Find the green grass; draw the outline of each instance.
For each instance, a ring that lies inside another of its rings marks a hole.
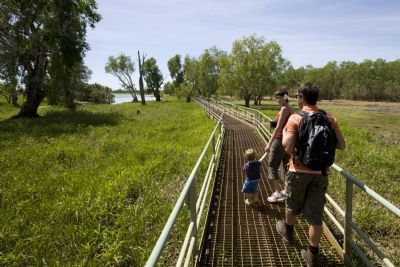
[[[347,145],[346,150],[337,152],[335,163],[353,175],[367,186],[395,205],[400,209],[400,186],[399,182],[400,172],[400,103],[370,102],[336,100],[332,101],[322,101],[318,103],[319,108],[323,109],[335,116],[345,137]],[[394,237],[400,236],[400,220],[390,212],[354,185],[353,214],[354,220],[379,246],[396,265],[400,265],[400,240]],[[330,179],[329,194],[344,208],[345,180],[340,174],[334,172]],[[261,107],[255,107],[272,119],[274,119],[279,107],[275,100],[264,100]],[[294,109],[298,110],[297,102],[294,98],[290,103]],[[244,105],[244,101],[234,100],[235,104]]]
[[[8,120],[19,111],[0,99],[0,266],[19,265],[84,265],[91,266],[120,265],[143,266],[149,255],[189,174],[202,150],[215,124],[193,103],[188,104],[171,100],[159,103],[149,102],[144,107],[139,104],[103,105],[80,106],[77,112],[46,106],[39,107],[41,118],[32,120]],[[342,101],[322,101],[319,106],[335,115],[345,136],[348,148],[337,153],[337,164],[354,175],[360,180],[395,205],[400,208],[400,188],[398,180],[400,171],[400,104]],[[400,265],[400,244],[398,240],[400,225],[399,219],[390,214],[356,188],[353,213],[356,223],[360,225],[396,264]],[[185,232],[179,227],[171,235],[172,239],[161,259],[162,265],[169,266],[175,257]],[[330,177],[329,193],[344,207],[344,180],[338,173]],[[263,101],[262,111],[273,119],[279,108],[274,100]],[[177,222],[185,222],[187,218],[186,210]],[[243,100],[236,103],[243,105]]]
[[[148,102],[145,107],[139,104],[99,105],[82,106],[74,113],[59,108],[43,107],[38,110],[42,118],[31,120],[22,119],[7,120],[19,110],[0,102],[0,214],[0,265],[51,265],[82,265],[95,266],[120,265],[143,266],[151,251],[188,176],[208,139],[215,124],[196,104],[173,101],[161,102]],[[175,253],[176,247],[166,249]],[[182,233],[178,231],[177,236],[181,239]],[[140,114],[136,116],[136,110],[140,110]]]

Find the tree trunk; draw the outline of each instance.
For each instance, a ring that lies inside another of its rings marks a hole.
[[[33,82],[28,80],[26,91],[26,97],[25,101],[22,106],[19,113],[15,116],[21,118],[35,118],[40,116],[37,113],[38,108],[43,99],[44,99],[45,95],[44,91],[39,87],[39,84]]]
[[[141,98],[141,101],[142,105],[146,105],[144,90],[143,77],[143,73],[144,73],[143,69],[143,65],[145,57],[143,55],[141,60],[139,51],[138,52],[139,70],[139,86]]]
[[[43,100],[45,96],[45,92],[42,90],[42,86],[47,66],[47,60],[45,51],[41,49],[37,53],[35,64],[33,68],[29,65],[26,69],[28,69],[29,74],[28,74],[25,93],[26,95],[25,101],[16,117],[23,118],[35,118],[40,116],[36,113],[40,104]]]
[[[250,107],[250,103],[249,105],[251,96],[249,95],[245,95],[244,97],[245,103],[245,107]]]
[[[17,91],[14,91],[11,96],[11,101],[13,106],[18,107],[18,96]]]
[[[262,95],[261,95],[257,97],[257,105],[261,105],[261,101],[263,97]]]
[[[139,102],[137,97],[136,94],[135,94],[131,92],[132,98],[133,98],[132,102]]]
[[[72,92],[70,90],[66,89],[65,96],[65,100],[63,101],[65,101],[64,105],[70,110],[73,111],[75,111],[77,106],[74,100],[74,96]]]
[[[191,102],[191,97],[189,93],[186,97],[186,101],[187,103]]]
[[[157,89],[155,89],[154,92],[154,96],[156,100],[157,101],[161,101],[160,91]]]

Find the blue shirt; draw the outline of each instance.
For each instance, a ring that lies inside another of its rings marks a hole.
[[[246,162],[243,167],[243,169],[245,173],[246,179],[250,181],[260,179],[260,173],[261,161],[257,161],[259,160],[251,162]]]

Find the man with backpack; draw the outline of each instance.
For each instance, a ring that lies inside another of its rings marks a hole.
[[[293,239],[294,226],[296,219],[296,215],[302,213],[310,225],[309,230],[309,245],[301,251],[302,256],[306,261],[308,266],[316,266],[317,262],[319,243],[323,233],[322,222],[323,211],[328,181],[329,166],[333,163],[335,152],[335,148],[344,150],[346,146],[344,138],[339,128],[335,118],[316,107],[319,91],[318,87],[310,83],[306,83],[298,88],[297,101],[301,111],[290,116],[283,133],[283,145],[287,153],[291,155],[289,163],[289,171],[286,178],[286,219],[278,221],[276,225],[277,231],[283,238],[285,242],[291,243]]]

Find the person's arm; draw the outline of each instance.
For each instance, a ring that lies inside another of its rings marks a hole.
[[[336,148],[342,150],[344,150],[346,147],[346,145],[344,137],[339,127],[336,119],[329,114],[330,118],[330,122],[334,130],[336,137],[337,141]]]
[[[335,129],[335,132],[337,140],[336,148],[342,150],[344,150],[346,147],[346,145],[343,134],[342,133],[338,128],[336,131]]]
[[[264,160],[267,155],[267,153],[262,154],[264,155],[259,159],[260,162]]]
[[[297,136],[295,133],[289,133],[287,132],[283,134],[282,144],[284,148],[286,153],[290,155],[291,155],[294,149]]]
[[[287,117],[290,116],[290,110],[286,107],[282,107],[281,109],[281,113],[277,122],[276,128],[274,130],[271,137],[268,142],[265,148],[265,152],[268,153],[269,153],[271,144],[275,139],[278,134],[283,128],[285,125],[283,124],[287,121]]]

